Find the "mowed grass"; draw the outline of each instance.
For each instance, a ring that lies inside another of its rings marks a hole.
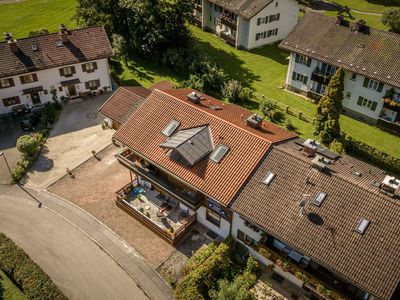
[[[352,20],[351,20],[346,16],[348,15],[344,14],[346,19],[352,22],[354,22],[363,19],[369,27],[384,30],[388,30],[388,27],[384,25],[381,21],[381,16],[357,13],[353,11],[351,11],[352,16],[356,19]],[[335,16],[337,15],[337,11],[327,11],[323,14],[325,14],[329,16]]]
[[[375,13],[382,13],[386,10],[393,6],[384,3],[390,2],[389,1],[381,0],[367,1],[369,0],[333,0],[329,2],[332,2],[337,3],[343,6],[347,6],[351,8],[359,11]]]
[[[15,38],[19,38],[26,37],[30,31],[39,29],[46,28],[51,32],[56,32],[60,24],[63,23],[72,28],[77,24],[74,19],[76,4],[76,0],[22,0],[21,2],[0,4],[0,32],[12,32]]]
[[[28,298],[13,284],[13,283],[0,269],[0,299],[9,300],[24,300]]]
[[[262,48],[251,51],[244,51],[235,49],[210,33],[205,32],[198,28],[193,26],[191,28],[197,43],[204,53],[214,60],[230,74],[232,78],[239,80],[244,85],[252,88],[259,93],[275,100],[285,105],[289,105],[293,109],[309,116],[315,116],[316,105],[305,99],[282,89],[286,75],[288,63],[288,53],[278,48],[277,45],[266,46]],[[345,116],[341,116],[341,128],[353,137],[389,154],[400,157],[400,137],[385,132],[373,126],[368,125]],[[297,127],[296,131],[303,137],[311,137],[313,132],[313,127],[312,123],[303,121],[294,116],[287,116],[293,123]],[[248,108],[253,110],[257,110],[258,103],[249,103]]]

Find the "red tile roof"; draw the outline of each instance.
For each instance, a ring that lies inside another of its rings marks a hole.
[[[149,90],[153,90],[152,91],[156,89],[161,90],[169,90],[174,88],[174,84],[172,82],[168,81],[164,81],[156,83],[149,87]]]
[[[178,177],[185,182],[225,205],[229,204],[254,169],[265,155],[272,142],[294,137],[296,135],[269,123],[262,131],[251,128],[246,125],[245,121],[241,119],[241,113],[245,117],[251,115],[251,112],[232,104],[226,104],[222,110],[215,110],[208,108],[209,104],[223,107],[222,102],[208,96],[204,95],[205,99],[199,104],[193,104],[187,101],[187,95],[193,90],[181,89],[183,90],[154,91],[143,104],[119,130],[115,133],[114,138],[144,157],[162,169]],[[204,125],[208,125],[210,129],[214,146],[221,144],[227,145],[229,150],[220,163],[215,163],[206,158],[203,159],[190,168],[170,158],[160,146],[167,139],[161,132],[173,119],[181,123],[179,129],[190,128]]]
[[[142,105],[145,100],[152,92],[140,86],[133,86],[131,87],[120,87],[116,92],[112,94],[106,102],[101,106],[99,110],[102,114],[121,125],[125,123],[129,118],[132,114],[135,111]]]
[[[380,193],[374,182],[381,182],[385,176],[382,171],[346,155],[328,167],[333,171],[329,173],[320,172],[310,167],[311,158],[306,157],[295,149],[292,141],[277,146],[273,149],[248,182],[231,207],[245,218],[263,227],[265,231],[349,281],[380,299],[389,300],[400,280],[400,228],[398,224],[400,217],[400,202]],[[361,217],[372,221],[363,235],[354,231]],[[319,208],[311,202],[320,190],[328,195]],[[306,215],[300,216],[299,203],[302,199],[304,193],[310,196],[305,207]],[[277,174],[268,187],[261,182],[267,171]],[[360,172],[360,176],[353,173]],[[320,222],[314,222],[318,218]]]
[[[0,78],[25,73],[77,63],[111,57],[113,53],[111,46],[104,28],[100,26],[84,28],[70,31],[68,36],[69,42],[59,47],[55,43],[61,39],[58,33],[25,38],[17,41],[19,51],[14,53],[10,50],[10,46],[5,42],[0,42]],[[37,45],[38,50],[34,51],[32,48],[32,42]]]

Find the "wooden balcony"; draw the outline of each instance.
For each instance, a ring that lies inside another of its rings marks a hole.
[[[202,26],[202,21],[197,18],[194,16],[192,19],[193,24],[201,28]]]
[[[233,46],[236,46],[236,39],[232,37],[231,36],[226,34],[223,32],[221,32],[220,35],[221,38],[223,39],[229,44]]]
[[[182,202],[187,206],[196,211],[202,204],[202,199],[201,195],[197,193],[193,196],[190,196],[172,183],[161,173],[158,174],[148,168],[144,167],[138,162],[138,157],[128,149],[115,156],[120,163],[131,170],[137,175],[147,180],[158,187],[160,189],[171,195],[173,197]]]
[[[236,30],[237,26],[237,21],[235,21],[235,20],[228,17],[221,17],[220,21],[222,22],[220,23],[231,28],[235,30]]]
[[[328,85],[333,75],[334,74],[326,74],[321,72],[317,69],[316,69],[312,72],[311,79],[311,80],[325,85]]]

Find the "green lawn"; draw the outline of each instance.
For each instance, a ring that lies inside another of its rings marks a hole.
[[[7,276],[0,270],[0,299],[9,300],[23,300],[27,299],[25,295],[19,290]]]
[[[383,30],[387,30],[388,28],[382,24],[381,20],[381,16],[372,15],[357,13],[352,11],[351,13],[355,19],[353,22],[361,19],[365,20],[367,25],[373,28],[375,28]],[[336,16],[338,12],[334,11],[326,11],[324,14],[331,16]],[[346,13],[345,16],[347,16]]]
[[[383,3],[390,3],[390,1],[380,0],[329,0],[330,2],[334,2],[339,4],[343,6],[347,6],[353,9],[359,10],[360,11],[376,13],[381,13],[392,6]]]
[[[73,18],[75,14],[76,0],[23,0],[19,3],[5,4],[0,4],[0,32],[10,32],[14,34],[14,37],[19,38],[27,36],[30,31],[42,28],[47,28],[51,32],[57,31],[60,24],[63,23],[71,27],[75,26],[76,24]]]

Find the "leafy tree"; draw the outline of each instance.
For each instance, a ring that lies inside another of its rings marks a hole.
[[[340,139],[340,125],[339,120],[342,109],[342,105],[344,85],[344,72],[342,68],[339,68],[334,75],[331,80],[328,86],[327,90],[326,95],[321,98],[318,104],[316,117],[315,130],[315,135],[319,136],[323,144],[329,145],[336,139]]]
[[[30,135],[24,135],[20,137],[19,137],[17,141],[17,145],[16,145],[19,152],[20,152],[24,155],[30,157],[36,154],[39,149],[39,141],[34,137]]]
[[[211,290],[209,293],[210,298],[213,300],[252,300],[256,298],[250,290],[250,289],[255,283],[257,279],[255,275],[247,271],[241,275],[235,278],[233,282],[229,282],[229,281],[225,279],[218,280],[218,290]]]
[[[382,16],[381,19],[381,20],[384,25],[389,27],[389,31],[396,33],[400,33],[400,8],[392,8],[390,9],[385,11]]]
[[[37,36],[45,34],[49,34],[49,30],[46,28],[43,28],[35,30],[29,32],[28,36],[30,37]]]
[[[238,102],[240,99],[240,93],[242,89],[241,83],[239,81],[235,80],[230,80],[225,83],[224,84],[222,88],[222,94],[224,98],[231,102]]]
[[[188,88],[196,90],[202,92],[204,92],[204,81],[200,75],[196,75],[192,74],[193,75],[190,75],[189,79],[182,82],[181,83],[179,86],[179,88]]]
[[[273,100],[267,99],[264,97],[261,101],[259,107],[260,111],[264,114],[265,117],[271,117],[276,110],[277,108],[276,104]]]

